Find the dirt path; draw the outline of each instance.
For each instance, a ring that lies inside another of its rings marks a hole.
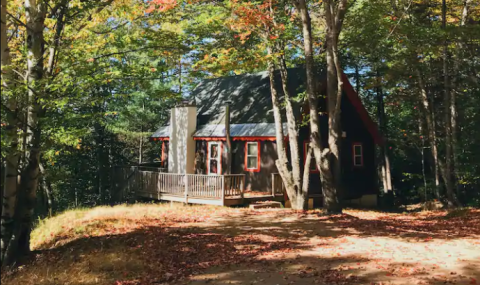
[[[2,284],[17,285],[55,285],[59,284],[82,285],[105,284],[125,285],[152,284],[190,284],[195,285],[218,284],[405,284],[479,284],[480,276],[480,211],[472,210],[455,217],[443,212],[430,212],[415,214],[384,214],[376,212],[348,211],[346,215],[327,217],[318,212],[295,212],[283,209],[253,211],[242,209],[187,207],[176,209],[152,205],[143,207],[105,208],[85,212],[80,219],[76,213],[56,218],[44,225],[44,234],[36,238],[37,247],[42,250],[37,252],[28,263],[2,277]],[[74,224],[69,216],[76,217]]]
[[[195,231],[213,232],[229,236],[251,236],[264,243],[279,243],[278,248],[259,253],[251,263],[237,266],[221,266],[210,268],[204,273],[193,276],[181,284],[345,284],[476,284],[480,277],[480,238],[467,229],[448,228],[438,231],[441,221],[435,220],[418,225],[408,216],[391,216],[385,215],[379,220],[375,213],[367,220],[357,220],[355,216],[334,220],[313,214],[285,215],[273,210],[254,215],[245,215],[217,219],[215,224],[198,224]]]

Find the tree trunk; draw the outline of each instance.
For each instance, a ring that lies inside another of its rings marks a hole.
[[[324,207],[328,213],[338,213],[342,211],[341,204],[338,197],[329,162],[329,158],[331,155],[329,148],[323,148],[322,144],[320,128],[320,122],[318,114],[318,100],[316,92],[313,51],[311,29],[311,21],[305,0],[294,1],[301,18],[306,67],[306,72],[307,82],[306,86],[309,105],[310,125],[310,140],[317,166],[320,171],[321,182],[322,186]]]
[[[342,202],[343,191],[341,165],[341,143],[342,139],[341,114],[341,103],[343,91],[343,81],[342,77],[343,73],[339,59],[338,44],[338,40],[342,25],[346,9],[346,0],[339,1],[338,7],[336,7],[336,2],[329,0],[325,0],[324,5],[327,31],[326,32],[326,38],[327,50],[326,54],[327,68],[327,83],[328,119],[329,132],[328,143],[331,154],[330,157],[330,164],[333,170],[333,174],[336,190],[337,201]]]
[[[2,176],[3,186],[1,200],[2,200],[1,231],[1,246],[0,261],[4,266],[4,258],[9,242],[12,237],[14,228],[14,217],[17,194],[18,178],[18,164],[19,160],[18,143],[18,136],[17,131],[18,127],[17,112],[17,99],[12,90],[12,74],[10,68],[11,61],[10,50],[7,41],[7,9],[7,0],[1,0],[1,62],[2,70],[1,74],[2,84],[2,96],[8,96],[7,103],[7,123],[5,135],[5,139],[9,142],[9,148],[5,160],[5,181]]]
[[[437,141],[436,140],[436,123],[435,114],[433,106],[433,98],[429,99],[426,87],[422,81],[418,81],[422,83],[421,85],[425,93],[426,98],[423,100],[427,100],[427,103],[430,103],[431,107],[429,107],[428,111],[431,115],[431,121],[433,122],[431,126],[431,130],[435,144],[435,148],[431,148],[432,156],[434,163],[434,172],[435,190],[434,188],[435,194],[435,198],[439,201],[443,203],[441,192],[440,173],[439,160],[438,153],[436,145]],[[428,132],[428,125],[427,127],[427,136],[430,142],[430,136]],[[426,124],[427,124],[426,118],[425,120]]]
[[[109,161],[108,150],[106,147],[106,136],[105,127],[99,123],[95,124],[96,134],[97,156],[97,169],[98,189],[98,193],[102,204],[106,203],[107,199],[107,191],[109,183]],[[139,161],[142,155],[140,152],[139,157]]]
[[[384,188],[385,194],[391,195],[393,194],[393,190],[391,178],[391,174],[390,165],[387,146],[386,125],[385,111],[384,102],[384,97],[381,85],[380,74],[377,71],[377,76],[379,80],[377,88],[377,98],[378,106],[377,104],[378,114],[378,120],[380,129],[383,134],[385,139],[384,143],[381,147],[381,157],[382,177]]]
[[[444,95],[445,117],[445,138],[446,143],[445,147],[446,151],[445,160],[445,169],[444,176],[448,205],[450,207],[460,206],[454,191],[454,181],[456,181],[455,172],[453,168],[453,146],[452,141],[453,135],[452,130],[452,126],[455,120],[452,115],[456,116],[455,100],[454,96],[452,101],[450,89],[450,81],[448,73],[448,45],[447,36],[445,35],[442,58],[443,62]],[[446,0],[442,0],[442,29],[446,31],[446,12],[447,8],[446,4]]]
[[[426,87],[424,83],[422,75],[420,71],[416,69],[420,90],[420,105],[422,109],[423,117],[425,121],[426,131],[431,151],[434,164],[435,180],[435,196],[437,200],[441,201],[440,190],[440,170],[438,154],[436,139],[434,118],[434,114],[431,109],[429,99],[427,93]]]
[[[46,176],[46,171],[43,165],[40,162],[39,169],[40,167],[41,179],[41,187],[42,185],[44,195],[46,199],[45,203],[46,209],[47,207],[48,216],[51,217],[53,212],[53,193],[51,184],[48,180]]]
[[[296,208],[298,204],[297,201],[297,190],[293,181],[292,173],[288,170],[288,159],[286,153],[284,142],[284,137],[282,121],[280,108],[280,104],[277,91],[275,87],[275,76],[274,74],[275,68],[273,60],[270,60],[268,64],[268,69],[270,84],[272,102],[274,114],[276,132],[276,136],[277,152],[278,158],[276,162],[276,165],[285,187],[287,194],[290,199],[292,203],[292,208]],[[268,47],[268,54],[272,57],[272,49]]]
[[[291,171],[287,168],[281,171],[284,172],[289,172],[286,176],[289,181],[286,182],[291,186],[292,189],[287,191],[287,195],[288,195],[292,204],[292,208],[308,210],[308,198],[309,168],[304,168],[303,177],[302,178],[301,158],[298,139],[298,135],[296,119],[293,110],[291,94],[288,89],[288,76],[284,53],[285,53],[285,45],[281,42],[277,42],[276,46],[277,52],[280,52],[278,58],[279,67],[284,98],[287,123],[287,131],[289,139],[290,159]],[[269,72],[271,80],[271,88],[275,90],[274,64],[273,59],[270,66],[269,64]],[[270,12],[274,25],[277,26],[275,19],[275,10],[270,1]],[[280,114],[280,106],[278,103],[278,98],[273,98],[272,96],[272,102],[275,99],[277,106],[273,107],[277,109],[278,114]],[[266,38],[266,42],[268,43],[271,31],[267,29]],[[274,118],[280,120],[280,124],[283,132],[283,124],[280,115]],[[284,153],[278,155],[287,158],[287,156],[284,148],[280,150],[284,152]],[[269,56],[273,58],[272,50],[269,48]],[[277,96],[276,89],[274,94]]]
[[[456,185],[456,193],[458,198],[461,195],[459,179],[460,181],[460,172],[458,158],[458,152],[460,151],[458,141],[457,113],[456,98],[457,88],[458,82],[454,79],[457,77],[453,77],[451,82],[450,105],[451,134],[452,153],[454,174],[454,182]],[[460,65],[462,64],[461,56],[462,57],[461,53],[464,49],[464,45],[461,39],[457,44],[457,48],[455,53],[453,72],[452,74],[458,74]],[[463,0],[463,7],[460,24],[460,27],[464,27],[467,23],[469,14],[469,11],[472,0]]]
[[[428,201],[428,185],[426,176],[425,165],[425,141],[423,133],[422,121],[420,118],[419,123],[419,134],[421,135],[421,139],[422,143],[420,153],[421,151],[422,171],[422,177],[424,185],[424,198],[425,206]]]
[[[284,53],[279,58],[279,66],[282,83],[282,87],[284,94],[288,134],[289,138],[290,158],[293,182],[295,188],[298,192],[297,196],[302,196],[301,200],[298,204],[298,206],[304,209],[308,209],[308,194],[309,172],[309,168],[303,168],[304,174],[302,178],[301,159],[298,137],[297,125],[293,109],[291,96],[288,87],[288,76]]]
[[[433,113],[431,109],[427,94],[426,89],[421,72],[417,69],[416,71],[420,88],[420,99],[423,112],[426,123],[426,129],[428,136],[436,170],[436,186],[439,187],[439,173],[442,177],[446,186],[449,182],[447,170],[444,163],[438,156],[438,152],[436,140],[434,120],[433,117]],[[448,197],[449,205],[453,200],[453,205],[458,205],[458,201],[456,201],[456,197],[454,193],[450,190],[450,194],[446,193],[451,197]],[[437,189],[436,197],[440,200],[440,196]]]
[[[39,123],[39,115],[42,110],[40,103],[41,95],[43,93],[42,82],[44,75],[43,63],[44,49],[44,39],[43,35],[46,12],[46,5],[44,1],[26,0],[25,5],[26,23],[28,27],[26,40],[27,48],[27,69],[28,101],[26,133],[26,165],[22,172],[21,179],[19,201],[17,201],[19,218],[15,238],[11,240],[11,244],[6,257],[7,262],[30,251],[30,235],[32,228],[32,224],[34,217],[34,209],[39,178],[40,139],[41,131]]]

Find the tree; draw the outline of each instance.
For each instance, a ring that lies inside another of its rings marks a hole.
[[[306,1],[302,0],[294,1],[294,3],[301,16],[304,44],[304,50],[306,66],[307,84],[307,93],[310,110],[310,120],[311,142],[317,165],[321,173],[323,197],[324,197],[324,207],[331,213],[335,213],[342,212],[341,199],[341,177],[340,152],[341,130],[340,120],[342,89],[343,84],[342,77],[342,70],[339,59],[338,50],[338,38],[340,34],[346,9],[346,0],[339,1],[339,3],[331,1],[324,1],[324,8],[326,21],[327,69],[327,93],[329,124],[328,148],[324,148],[321,144],[320,128],[318,114],[318,99],[316,94],[314,72],[315,67],[313,54],[312,33],[311,21]]]
[[[18,145],[17,128],[17,101],[15,95],[11,93],[12,83],[11,59],[9,46],[7,40],[7,0],[1,0],[1,7],[1,50],[2,98],[7,98],[7,105],[5,109],[8,110],[6,119],[7,123],[6,126],[7,130],[2,138],[2,149],[4,139],[9,142],[4,146],[9,148],[6,155],[5,174],[5,180],[3,184],[2,195],[2,208],[1,239],[1,252],[0,259],[2,264],[13,230],[16,199],[18,170],[18,161],[19,157],[17,149]],[[1,104],[4,104],[3,99]]]
[[[289,10],[285,2],[275,3],[268,1],[257,3],[239,3],[234,1],[233,6],[236,24],[232,26],[240,32],[242,37],[251,37],[256,33],[261,39],[267,50],[266,60],[268,64],[268,69],[273,110],[276,129],[277,159],[276,164],[293,209],[308,209],[308,188],[311,151],[307,152],[305,165],[300,164],[301,159],[298,138],[298,118],[295,118],[293,107],[293,97],[288,89],[288,76],[285,55],[285,47],[288,41],[292,41],[291,30],[287,30],[289,16],[284,12]],[[284,141],[285,135],[283,131],[282,105],[285,105],[285,111],[287,122],[287,132],[289,139],[290,160],[288,157]],[[284,101],[282,103],[279,93],[276,89],[276,64],[279,68]]]

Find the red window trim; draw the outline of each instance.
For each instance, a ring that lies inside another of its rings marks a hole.
[[[353,142],[352,145],[352,162],[354,167],[363,167],[364,165],[364,159],[363,148],[363,144],[360,142]],[[355,152],[355,148],[356,146],[360,146],[361,148],[361,153],[360,155],[361,159],[361,163],[360,165],[356,165],[355,162],[356,153]]]
[[[250,172],[259,172],[260,170],[260,142],[256,141],[247,141],[245,144],[245,157],[244,170]],[[248,154],[248,144],[250,143],[257,143],[257,168],[247,168]]]
[[[303,153],[304,153],[303,157],[303,161],[304,165],[305,165],[307,154],[307,145],[309,144],[309,140],[305,140],[303,143]],[[309,173],[319,173],[319,170],[316,163],[315,164],[315,170],[309,169]]]
[[[213,142],[218,144],[219,146],[219,158],[219,174],[216,175],[222,175],[222,165],[223,147],[223,143],[220,141],[213,141]],[[206,159],[207,165],[207,175],[210,175],[209,171],[210,159],[209,152],[210,148],[209,146],[209,142],[207,142],[207,161]]]

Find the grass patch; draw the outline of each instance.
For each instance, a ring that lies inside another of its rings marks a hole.
[[[113,207],[105,206],[98,207],[91,209],[80,209],[68,210],[53,217],[40,220],[32,233],[31,240],[31,246],[32,250],[45,249],[80,237],[91,236],[99,236],[107,234],[118,234],[135,230],[152,223],[163,226],[173,223],[198,222],[203,222],[212,217],[238,212],[243,210],[223,207],[187,205],[178,203],[174,204],[150,204],[118,205]]]

